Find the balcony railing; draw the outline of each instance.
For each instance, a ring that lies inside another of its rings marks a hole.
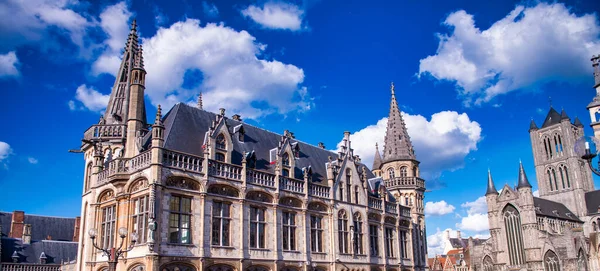
[[[416,177],[395,177],[395,178],[387,180],[384,181],[385,185],[387,189],[402,188],[412,188],[414,187],[418,188],[425,189],[425,183],[423,179]]]
[[[395,214],[397,214],[397,205],[394,203],[387,203],[386,206],[386,213]]]
[[[181,169],[185,171],[200,172],[202,171],[202,164],[203,158],[201,157],[183,153],[167,150],[165,150],[163,154],[163,165],[174,168]]]
[[[330,188],[326,186],[319,185],[312,183],[310,183],[309,186],[309,195],[317,197],[325,198],[329,198],[329,194]]]
[[[212,176],[217,176],[237,180],[242,180],[242,167],[237,165],[229,164],[213,160],[208,160],[208,174]]]
[[[129,168],[129,172],[134,172],[138,170],[146,167],[150,165],[151,163],[151,152],[148,150],[130,159],[129,164],[128,162]]]
[[[410,217],[410,211],[411,211],[410,207],[400,205],[399,207],[400,209],[400,216],[407,217],[407,218]]]
[[[1,271],[60,271],[61,264],[44,264],[22,263],[14,263],[6,262],[1,264],[2,268]]]
[[[90,140],[95,139],[101,139],[105,140],[116,139],[124,139],[126,135],[126,124],[108,124],[106,125],[92,125],[84,134],[84,139]]]
[[[369,197],[368,199],[368,203],[369,207],[374,209],[383,210],[382,207],[382,200],[380,199]]]
[[[280,185],[280,189],[286,191],[294,192],[299,193],[303,193],[304,191],[304,182],[299,180],[288,178],[290,177],[279,176]]]
[[[252,169],[247,169],[246,181],[249,183],[273,188],[275,187],[275,175],[270,173],[260,171]]]
[[[120,158],[116,158],[108,162],[108,163],[103,170],[98,173],[98,181],[97,179],[98,185],[100,185],[106,183],[109,179],[109,178],[114,176],[118,174],[125,174],[129,172],[127,165],[127,159]]]

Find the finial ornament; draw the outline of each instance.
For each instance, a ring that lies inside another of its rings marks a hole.
[[[131,32],[137,31],[137,23],[135,18],[132,22],[131,27]]]
[[[197,108],[203,110],[202,92],[200,92],[198,97],[197,104]]]
[[[161,107],[160,103],[157,107],[157,109],[155,121],[156,124],[160,123],[162,116]]]
[[[391,94],[394,95],[395,95],[395,87],[393,82],[391,82]]]

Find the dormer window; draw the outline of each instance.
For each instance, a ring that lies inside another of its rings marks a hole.
[[[405,177],[409,176],[407,174],[407,168],[408,167],[404,166],[400,168],[400,175],[401,177]]]
[[[221,149],[225,150],[226,148],[226,140],[224,135],[223,134],[219,134],[216,139],[216,147],[217,149]]]
[[[289,171],[290,170],[285,168],[283,169],[282,170],[282,175],[286,177],[289,177],[290,176]]]
[[[393,179],[395,177],[395,173],[393,168],[390,168],[389,167],[388,172],[389,179]]]
[[[244,142],[244,138],[245,134],[243,131],[244,130],[240,130],[238,133],[238,139],[240,142]]]
[[[286,166],[290,166],[290,158],[288,153],[284,153],[282,156],[282,165]]]
[[[215,153],[215,159],[216,161],[225,162],[225,155],[222,153],[217,153],[219,152]]]

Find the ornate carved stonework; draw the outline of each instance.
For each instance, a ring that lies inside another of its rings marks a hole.
[[[114,198],[114,192],[112,190],[108,190],[101,195],[99,200],[100,202],[104,202],[109,200],[113,198]]]
[[[381,220],[381,216],[377,214],[373,213],[369,213],[368,216],[368,220],[375,221],[375,222],[379,222]]]
[[[197,182],[188,179],[172,177],[172,178],[167,179],[166,184],[167,186],[185,189],[191,190],[195,190],[195,191],[199,190],[199,186]]]
[[[280,198],[279,202],[281,205],[293,207],[298,207],[298,208],[302,207],[302,201],[298,199],[289,197],[286,197],[281,199]]]
[[[320,211],[323,212],[327,211],[327,207],[325,205],[315,202],[310,202],[308,206],[308,210],[316,211]]]
[[[272,203],[273,201],[272,197],[269,195],[265,193],[257,191],[251,191],[247,193],[246,198],[246,199],[263,202],[268,203]]]
[[[385,216],[385,223],[390,224],[394,224],[396,223],[396,219],[392,217],[387,216],[386,218]]]
[[[223,185],[214,185],[210,186],[207,192],[210,194],[222,195],[224,196],[235,197],[239,197],[239,193],[236,189],[229,186]]]
[[[140,179],[131,185],[130,192],[132,193],[148,188],[148,181],[145,179]]]

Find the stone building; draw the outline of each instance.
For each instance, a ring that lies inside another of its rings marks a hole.
[[[123,250],[136,237],[116,233],[122,227],[137,235],[137,243],[118,260],[117,270],[151,270],[172,271],[215,270],[221,271],[246,270],[259,271],[282,270],[425,270],[427,256],[423,198],[425,190],[424,180],[419,177],[419,163],[416,158],[392,88],[388,126],[383,155],[378,152],[373,170],[369,170],[353,152],[349,132],[344,132],[344,140],[339,152],[326,150],[324,145],[314,146],[300,141],[288,130],[281,135],[245,123],[238,114],[228,118],[223,108],[217,114],[203,110],[200,94],[197,106],[178,103],[163,118],[160,105],[153,124],[147,124],[144,101],[145,79],[142,50],[134,21],[105,114],[85,132],[81,147],[85,160],[80,233],[77,270],[107,270],[107,255],[94,248],[92,241],[104,248],[118,247],[123,240]],[[93,228],[99,233],[93,241],[87,233]]]
[[[489,173],[486,197],[491,238],[482,246],[483,257],[478,270],[560,270],[587,271],[600,270],[599,260],[600,240],[598,233],[598,224],[600,220],[600,190],[595,190],[590,165],[582,157],[588,144],[582,138],[584,134],[583,123],[577,118],[572,121],[564,110],[560,113],[551,107],[541,127],[532,120],[529,129],[539,191],[539,198],[532,195],[532,187],[521,164],[519,168],[518,185],[514,188],[506,185],[498,192]],[[599,139],[600,124],[596,119],[596,114],[600,108],[600,71],[598,67],[598,57],[593,57],[593,65],[597,95],[588,107],[592,117],[591,125]]]
[[[442,234],[442,243],[444,247],[444,250],[441,255],[436,255],[433,257],[428,259],[428,266],[430,271],[441,270],[466,271],[471,271],[476,270],[477,264],[482,262],[483,257],[483,253],[482,249],[484,245],[489,239],[473,238],[474,237],[463,238],[461,235],[461,231],[457,231],[456,237],[450,237],[450,230],[448,229]]]
[[[21,211],[15,211],[11,213],[0,212],[0,271],[57,271],[61,270],[61,265],[71,260],[75,260],[77,253],[77,242],[79,239],[79,218],[68,218],[44,216],[26,214]]]

